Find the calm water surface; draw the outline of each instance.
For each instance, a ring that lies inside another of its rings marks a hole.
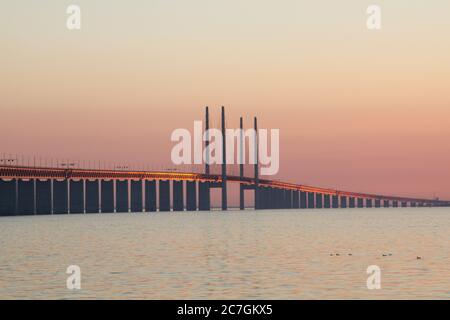
[[[0,217],[0,298],[51,299],[122,299],[324,299],[435,298],[450,299],[450,212],[449,208],[409,208],[383,209],[294,210],[229,212],[131,214],[109,214],[13,217]],[[66,268],[73,264],[81,266],[81,290],[71,291],[66,288]],[[380,290],[368,290],[366,286],[366,270],[369,265],[378,265],[382,272]]]

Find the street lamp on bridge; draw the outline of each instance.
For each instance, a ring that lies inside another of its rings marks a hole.
[[[58,165],[64,168],[71,168],[75,167],[75,163],[61,163]]]
[[[12,165],[17,164],[17,159],[13,158],[4,158],[0,159],[0,164],[8,165]]]

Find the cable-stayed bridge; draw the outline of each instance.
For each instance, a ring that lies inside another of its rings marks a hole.
[[[254,203],[253,208],[258,210],[269,209],[355,208],[406,207],[431,207],[450,206],[450,202],[437,199],[413,198],[406,197],[345,191],[265,179],[260,179],[258,160],[254,165],[254,176],[244,176],[244,164],[239,164],[239,175],[228,175],[225,152],[226,147],[224,142],[223,163],[221,167],[221,174],[211,174],[209,164],[205,164],[205,173],[183,172],[168,170],[131,170],[126,167],[109,169],[75,168],[68,162],[62,167],[25,165],[13,157],[0,159],[0,215],[64,214],[71,213],[151,212],[158,211],[207,211],[211,209],[211,188],[220,188],[222,196],[221,203],[221,210],[228,210],[227,187],[229,183],[238,184],[240,189],[239,198],[239,209],[244,209],[246,191],[254,192]],[[225,138],[225,111],[222,106],[222,134]],[[209,130],[209,113],[206,107],[205,130]],[[257,133],[257,119],[254,118],[254,128]]]

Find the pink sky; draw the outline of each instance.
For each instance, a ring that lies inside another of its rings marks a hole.
[[[1,108],[0,128],[1,152],[64,158],[84,159],[170,166],[171,132],[178,127],[192,130],[193,120],[202,120],[204,105],[210,105],[213,123],[219,125],[220,105],[227,106],[228,127],[238,127],[239,116],[244,115],[247,127],[256,114],[261,128],[280,128],[281,144],[280,174],[275,178],[313,185],[356,191],[413,196],[450,198],[450,92],[450,39],[448,35],[450,5],[446,0],[427,7],[426,1],[381,1],[383,22],[381,31],[368,31],[365,25],[367,1],[351,1],[338,4],[331,1],[288,1],[281,6],[269,1],[219,1],[215,4],[196,0],[191,5],[158,1],[148,4],[134,3],[95,5],[88,1],[79,1],[83,18],[81,31],[68,31],[65,27],[65,5],[42,0],[42,5],[10,3],[0,16],[8,26],[0,29],[2,51],[0,84]]]

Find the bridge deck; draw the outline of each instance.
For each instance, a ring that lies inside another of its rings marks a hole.
[[[96,179],[121,179],[144,180],[179,180],[209,182],[222,182],[222,175],[214,174],[205,174],[186,172],[152,171],[130,171],[114,170],[92,169],[74,169],[58,168],[36,167],[12,166],[0,166],[0,178],[5,179],[12,179],[16,178],[27,179],[55,179],[59,180],[70,179],[76,180],[81,179],[95,180]],[[433,199],[417,198],[353,192],[304,185],[278,181],[259,179],[258,186],[292,190],[338,196],[404,202],[432,203],[442,205],[449,205],[450,201],[445,201]],[[255,185],[255,179],[250,177],[227,176],[227,180],[233,183],[239,183],[249,185]]]

